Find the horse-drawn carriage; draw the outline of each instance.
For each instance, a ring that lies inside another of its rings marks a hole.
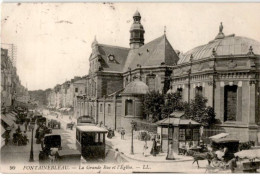
[[[49,157],[51,154],[51,149],[54,148],[60,149],[62,148],[61,145],[61,136],[59,135],[45,135],[44,138],[42,147],[42,151],[40,151],[39,156],[39,162],[42,163],[47,162],[49,161]],[[54,154],[53,154],[54,156],[56,155]]]
[[[68,123],[66,126],[67,129],[71,129],[72,130],[75,124],[75,122],[70,122],[72,123]]]
[[[68,149],[63,149],[61,145],[61,137],[60,135],[56,135],[50,134],[52,135],[45,135],[42,148],[42,151],[40,151],[39,156],[39,162],[42,163],[60,163],[65,164],[63,163],[76,164],[80,164],[81,158],[81,154],[78,150]]]
[[[61,123],[58,121],[54,119],[51,119],[48,123],[48,127],[52,128],[52,129],[56,128],[60,129],[61,127]]]

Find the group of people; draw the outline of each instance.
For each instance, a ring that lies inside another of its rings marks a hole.
[[[152,146],[150,151],[150,155],[155,156],[158,154],[159,154],[160,150],[159,144],[161,143],[159,141],[156,137],[156,136],[152,138]],[[143,154],[145,157],[149,156],[149,150],[148,150],[149,148],[147,143],[147,139],[145,139],[144,142],[143,150]]]
[[[115,136],[114,129],[113,131],[110,127],[108,130],[107,138],[111,139],[111,138]]]
[[[35,139],[36,137],[36,143],[39,144],[43,144],[43,140],[46,133],[46,130],[49,129],[45,126],[47,125],[41,124],[40,124],[36,130]]]
[[[14,134],[13,132],[13,143],[19,145],[17,146],[28,145],[26,144],[30,141],[29,140],[27,136],[26,131],[24,131],[22,132],[20,128],[20,126],[18,126],[18,127],[15,132]]]

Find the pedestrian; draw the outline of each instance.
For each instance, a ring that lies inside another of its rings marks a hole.
[[[23,143],[21,144],[26,145],[29,141],[25,130],[22,135]]]
[[[157,144],[155,136],[152,140],[153,142],[152,148],[150,154],[153,154],[151,155],[156,156],[157,148]]]
[[[121,131],[121,139],[125,140],[124,139],[125,131],[123,128]]]
[[[115,160],[117,163],[121,163],[121,158],[120,153],[117,147],[115,150]]]
[[[148,155],[147,151],[148,153],[148,149],[147,140],[145,138],[145,141],[143,149],[143,153],[144,157],[147,157]]]

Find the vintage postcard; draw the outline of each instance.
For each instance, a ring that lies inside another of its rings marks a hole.
[[[1,3],[1,173],[182,173],[260,173],[260,32],[260,3]]]

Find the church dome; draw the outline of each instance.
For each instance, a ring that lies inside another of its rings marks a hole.
[[[218,56],[225,56],[234,55],[232,56],[239,55],[246,55],[249,51],[251,45],[255,55],[260,55],[260,42],[254,40],[249,38],[237,36],[231,35],[233,36],[227,36],[222,39],[217,39],[209,42],[209,43],[205,45],[199,46],[185,53],[182,57],[178,62],[178,64],[189,62],[190,62],[190,58],[192,54],[193,58],[193,62],[194,61],[210,57],[212,56],[212,50],[215,49],[217,57]]]
[[[232,55],[234,56],[245,55],[249,53],[252,48],[252,52],[256,55],[260,55],[260,42],[257,41],[246,37],[236,36],[234,34],[232,35],[225,36],[223,32],[222,33],[223,28],[222,24],[221,24],[219,33],[214,40],[211,41],[207,44],[199,46],[187,52],[179,59],[178,64],[190,62],[191,54],[192,56],[194,61],[211,57],[214,49],[215,51],[216,56],[223,56],[223,57]]]
[[[139,94],[144,94],[148,93],[149,89],[147,85],[143,82],[139,80],[135,80],[135,81],[130,82],[125,88],[122,94],[126,95],[130,95],[128,94],[133,95],[131,94],[135,95],[137,94],[141,95]]]

